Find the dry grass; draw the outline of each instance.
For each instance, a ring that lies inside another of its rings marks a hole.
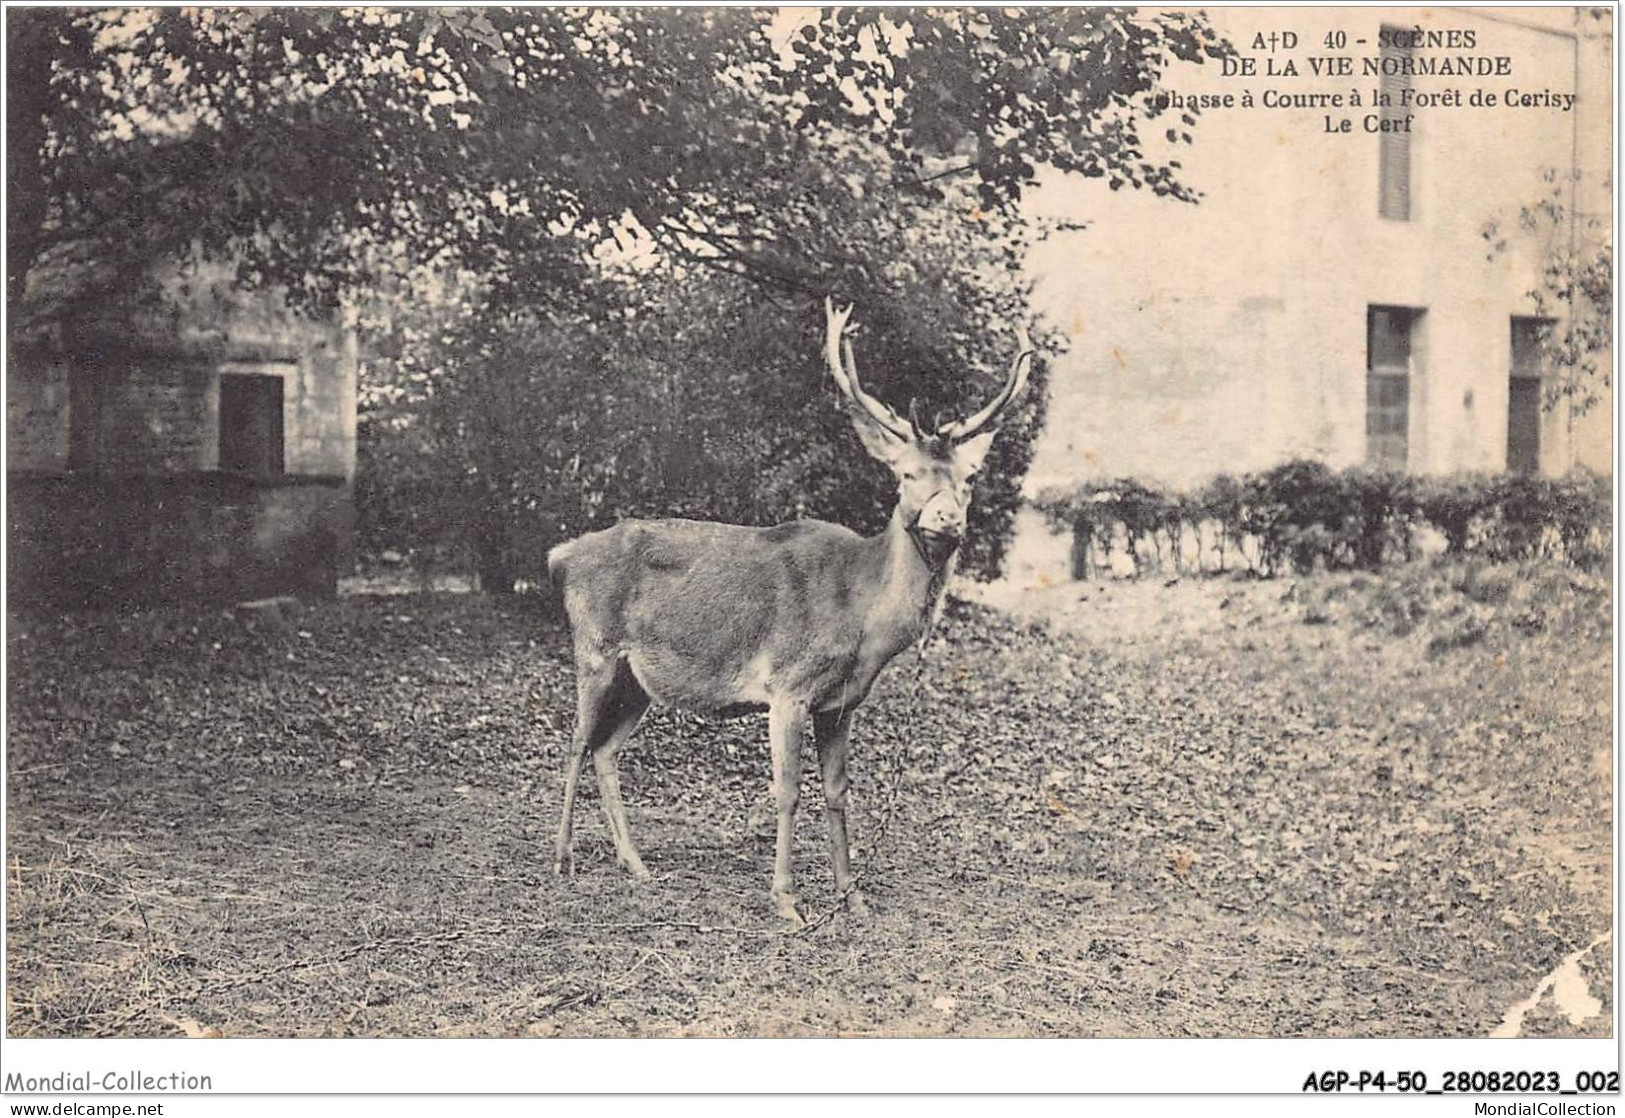
[[[767,789],[766,737],[754,720],[713,726],[670,713],[653,719],[624,760],[634,828],[657,880],[639,888],[618,871],[602,824],[585,808],[573,881],[548,872],[571,676],[553,623],[473,597],[345,601],[314,610],[286,631],[250,632],[222,618],[153,614],[129,618],[13,619],[7,884],[11,1034],[50,1036],[1482,1035],[1560,959],[1610,924],[1611,830],[1606,585],[1529,572],[1463,574],[1426,568],[1380,580],[1061,587],[1033,625],[961,606],[914,692],[911,666],[888,674],[856,736],[854,826],[876,913],[866,924],[839,915],[802,936],[783,936],[766,899],[772,844],[750,822]],[[812,772],[796,839],[804,893],[816,910],[833,900]],[[1528,1027],[1547,1034],[1606,1031],[1609,1011],[1577,1027],[1552,1011],[1531,1013]],[[1467,618],[1482,629],[1475,641],[1435,643]],[[1600,951],[1584,963],[1599,993],[1609,977]],[[904,775],[896,805],[885,801],[897,765]]]

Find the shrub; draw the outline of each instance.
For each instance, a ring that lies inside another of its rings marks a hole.
[[[1419,512],[1418,480],[1397,472],[1355,469],[1344,472],[1342,498],[1344,521],[1342,544],[1347,553],[1347,565],[1374,571],[1387,562],[1408,560],[1414,556],[1413,539]]]
[[[363,539],[370,550],[423,550],[450,543],[468,554],[490,589],[539,578],[541,558],[553,543],[627,517],[687,517],[761,526],[816,515],[869,534],[883,529],[895,500],[894,478],[863,451],[820,357],[824,321],[816,304],[781,305],[750,284],[707,277],[648,275],[633,295],[611,293],[612,329],[591,317],[534,309],[488,308],[403,344],[373,363],[359,431],[361,466],[357,489]],[[989,308],[946,288],[927,306],[881,291],[858,295],[870,333],[862,340],[866,387],[899,406],[914,398],[927,420],[966,414],[989,394],[988,370],[1008,368],[1011,340],[987,331],[927,327]],[[1045,368],[1037,362],[1025,397],[1006,419],[979,478],[961,570],[995,575],[1009,539],[1043,404]]]
[[[1464,554],[1470,549],[1474,528],[1492,507],[1492,493],[1482,477],[1457,476],[1438,479],[1430,479],[1421,485],[1418,492],[1418,507],[1422,517],[1445,537],[1447,554]]]
[[[1448,554],[1479,554],[1495,560],[1515,562],[1557,557],[1584,568],[1594,568],[1611,554],[1611,483],[1586,472],[1563,478],[1545,478],[1522,475],[1464,475],[1421,482],[1419,501],[1422,516],[1446,537]]]
[[[1074,539],[1073,576],[1086,578],[1091,571],[1109,569],[1120,527],[1125,552],[1137,574],[1160,569],[1166,554],[1176,566],[1181,562],[1179,551],[1188,504],[1185,498],[1130,478],[1087,482],[1068,490],[1051,490],[1040,495],[1034,503],[1056,529],[1072,531]]]
[[[1286,568],[1304,573],[1317,567],[1375,569],[1387,561],[1409,556],[1417,503],[1412,479],[1392,472],[1356,468],[1336,473],[1320,462],[1296,460],[1246,480],[1246,508],[1242,517],[1243,530],[1256,537],[1266,573],[1275,574]]]
[[[1087,482],[1071,489],[1046,492],[1037,503],[1054,527],[1074,532],[1074,576],[1086,577],[1092,569],[1109,569],[1119,534],[1137,575],[1162,568],[1166,554],[1177,569],[1184,569],[1182,545],[1188,531],[1197,542],[1197,569],[1225,570],[1232,554],[1244,555],[1251,569],[1268,577],[1317,569],[1375,569],[1415,557],[1417,531],[1429,525],[1445,537],[1447,555],[1480,555],[1491,560],[1516,562],[1555,557],[1581,567],[1593,568],[1611,558],[1611,483],[1588,473],[1557,479],[1512,475],[1463,475],[1430,479],[1359,467],[1336,471],[1319,462],[1297,459],[1256,475],[1219,475],[1194,493],[1180,495],[1131,478]]]
[[[1205,521],[1212,526],[1218,570],[1225,570],[1231,550],[1244,555],[1243,544],[1246,537],[1247,499],[1247,487],[1245,483],[1227,474],[1217,476],[1195,494],[1188,507],[1193,519],[1198,526]]]
[[[1593,569],[1609,565],[1612,553],[1612,487],[1610,479],[1587,473],[1580,473],[1555,481],[1549,513],[1568,561],[1582,568]]]

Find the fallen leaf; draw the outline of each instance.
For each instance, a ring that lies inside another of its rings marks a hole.
[[[213,1039],[220,1038],[222,1034],[220,1030],[212,1026],[205,1026],[190,1017],[175,1018],[159,1013],[158,1018],[161,1022],[178,1030],[185,1036],[192,1039]]]

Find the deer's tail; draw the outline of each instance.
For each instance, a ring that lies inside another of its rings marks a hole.
[[[571,540],[553,547],[547,554],[546,560],[549,577],[557,589],[562,590],[567,571],[567,562],[577,540]]]
[[[547,589],[543,596],[548,611],[557,618],[564,618],[568,616],[565,594],[568,561],[576,541],[572,540],[552,547],[546,554],[546,564],[548,576]]]

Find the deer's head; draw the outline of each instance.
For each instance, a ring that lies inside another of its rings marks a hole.
[[[853,425],[869,453],[892,471],[899,484],[898,515],[928,560],[938,562],[957,547],[965,532],[971,496],[971,481],[982,465],[996,435],[1001,417],[1025,389],[1033,349],[1024,328],[1018,327],[1019,348],[1004,386],[987,405],[967,419],[943,424],[931,432],[923,431],[914,418],[904,420],[885,404],[865,392],[859,382],[848,332],[852,306],[838,308],[826,297],[826,359],[835,382],[851,404]]]

